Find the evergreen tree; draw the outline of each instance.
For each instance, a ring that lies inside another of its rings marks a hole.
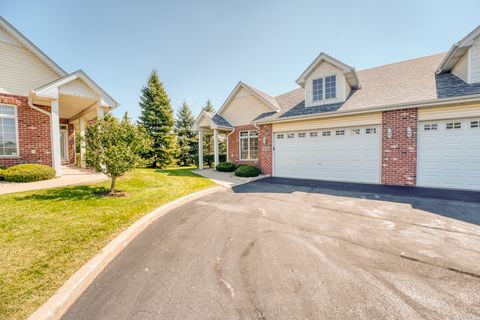
[[[153,70],[149,77],[147,85],[142,88],[142,93],[139,104],[142,110],[139,122],[146,130],[153,142],[152,149],[146,156],[151,162],[153,167],[165,168],[168,165],[172,164],[175,151],[175,141],[172,132],[174,123],[173,110],[170,104],[170,100],[159,78],[156,70]]]
[[[203,137],[204,153],[205,154],[213,154],[214,152],[213,138],[213,134],[211,133],[204,133]],[[202,110],[208,112],[215,113],[215,110],[212,103],[211,103],[210,99],[208,99],[205,106],[204,106]]]
[[[193,154],[191,153],[196,151],[196,144],[195,133],[192,129],[194,122],[194,118],[191,112],[189,105],[184,101],[181,107],[178,111],[174,129],[177,136],[177,144],[178,148],[177,159],[179,164],[185,166],[191,164],[193,159]]]

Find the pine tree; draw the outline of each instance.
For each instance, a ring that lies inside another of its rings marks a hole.
[[[151,138],[153,142],[152,149],[146,156],[151,162],[153,167],[165,168],[168,165],[172,164],[175,151],[175,141],[172,132],[174,123],[173,110],[170,104],[170,101],[156,70],[153,70],[149,77],[147,85],[142,88],[142,93],[139,104],[142,110],[139,123],[144,127]]]
[[[191,164],[193,159],[193,154],[196,150],[196,134],[192,129],[194,122],[194,118],[191,112],[189,105],[184,101],[181,107],[178,111],[174,129],[177,136],[177,146],[178,148],[177,159],[180,165],[184,165],[185,166]]]
[[[205,133],[203,136],[204,154],[213,154],[214,152],[213,138],[213,134],[209,133]],[[210,100],[211,99],[208,99],[205,106],[204,106],[202,110],[208,112],[215,113],[215,110],[213,105]]]

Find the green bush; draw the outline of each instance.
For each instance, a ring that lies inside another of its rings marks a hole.
[[[56,173],[54,169],[50,167],[45,165],[35,164],[21,164],[10,167],[3,171],[3,176],[6,181],[13,182],[29,182],[45,180],[51,179],[55,177]]]
[[[235,171],[235,175],[241,177],[255,177],[259,175],[260,174],[260,170],[257,167],[249,165],[240,165]]]
[[[0,181],[4,180],[4,172],[7,170],[0,168],[0,169]]]
[[[216,166],[216,170],[222,172],[232,172],[236,170],[236,165],[232,163],[228,162],[221,162]]]
[[[214,155],[212,154],[205,154],[203,155],[204,165],[205,163],[208,167],[212,168],[214,163]],[[219,162],[226,162],[226,154],[219,154]],[[199,163],[199,158],[197,153],[194,157],[194,162],[197,167],[198,167]]]

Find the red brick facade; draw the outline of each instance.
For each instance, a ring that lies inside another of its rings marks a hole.
[[[395,110],[382,113],[382,184],[390,185],[409,186],[416,186],[417,156],[417,131],[418,109],[412,108],[413,109]],[[411,138],[407,137],[407,131],[409,127],[411,130]],[[388,134],[389,127],[391,129],[392,135],[389,139]]]
[[[270,124],[260,126],[260,130],[256,127],[252,125],[240,126],[236,127],[234,132],[228,136],[228,161],[238,164],[245,164],[257,166],[261,170],[262,174],[268,175],[272,175],[272,125]],[[259,151],[258,160],[252,161],[240,160],[239,151],[239,132],[248,130],[253,130],[258,131],[258,145]]]
[[[22,163],[38,163],[48,165],[52,165],[51,144],[50,121],[49,116],[31,108],[28,104],[28,97],[5,94],[0,94],[0,103],[17,106],[18,124],[19,146],[19,155],[12,157],[0,157],[0,165],[5,166],[9,166]],[[49,107],[39,107],[49,112]]]

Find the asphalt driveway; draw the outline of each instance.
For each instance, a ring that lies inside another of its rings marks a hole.
[[[160,219],[134,240],[102,273],[70,309],[62,319],[196,319],[480,319],[480,203],[416,197],[403,197],[359,190],[324,189],[320,186],[286,184],[280,181],[264,180],[237,187],[232,191],[220,191],[178,208]]]

